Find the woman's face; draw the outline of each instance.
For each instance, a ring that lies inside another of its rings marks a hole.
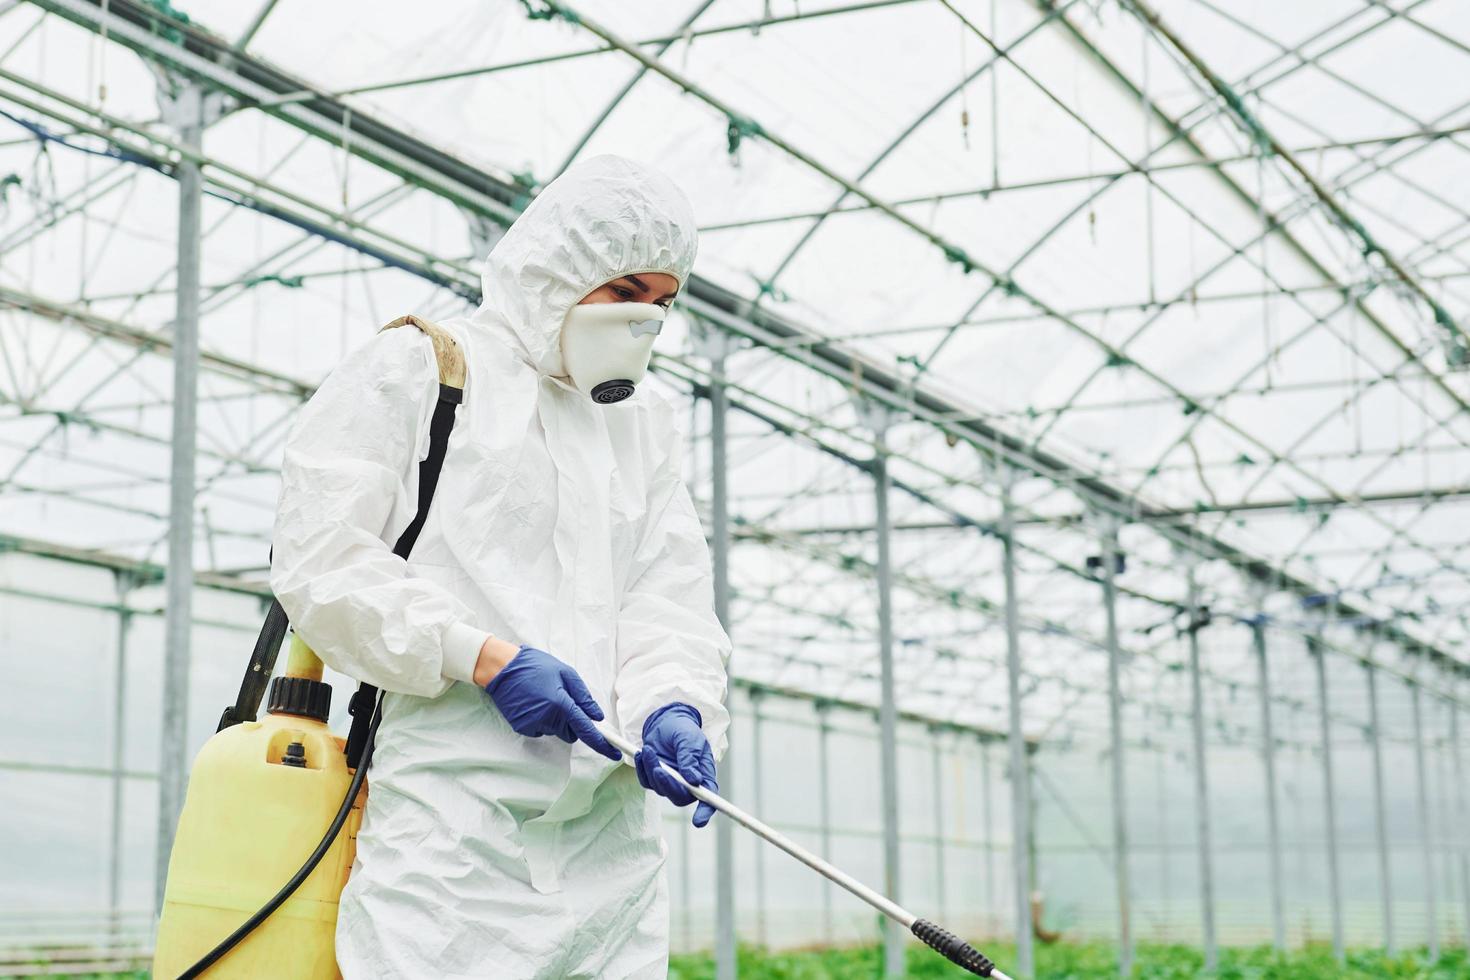
[[[675,297],[679,285],[676,277],[663,273],[641,273],[636,275],[628,275],[608,282],[589,293],[578,305],[586,304],[632,302],[657,305],[668,309]]]

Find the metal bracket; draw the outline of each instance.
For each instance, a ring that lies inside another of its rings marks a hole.
[[[862,395],[853,395],[852,404],[861,424],[872,432],[880,447],[885,441],[886,435],[896,413],[888,406]]]
[[[721,360],[741,347],[740,338],[700,317],[691,316],[689,333],[692,352],[697,356],[714,362]]]
[[[124,568],[114,569],[114,582],[119,598],[119,605],[125,606],[127,595],[146,584],[145,580],[133,570]]]
[[[1009,496],[1025,478],[1025,471],[1011,463],[998,457],[988,449],[976,448],[980,463],[980,477],[992,479],[1003,495]]]
[[[1103,555],[1088,555],[1085,560],[1085,567],[1088,573],[1095,579],[1100,579],[1105,569],[1105,560]],[[1126,571],[1126,556],[1119,549],[1112,552],[1114,563],[1114,575],[1123,575]]]
[[[162,122],[175,133],[181,133],[190,128],[206,129],[229,113],[240,107],[240,102],[220,90],[207,88],[200,82],[163,67],[154,62],[145,62],[154,75],[157,83],[155,94]]]
[[[1091,522],[1095,528],[1098,538],[1105,542],[1111,539],[1116,544],[1120,532],[1124,522],[1118,515],[1110,511],[1097,510],[1092,513]]]

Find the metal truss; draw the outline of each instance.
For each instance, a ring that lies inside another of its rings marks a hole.
[[[1464,51],[1465,44],[1415,14],[1432,0],[1366,4],[1294,43],[1279,42],[1213,0],[1179,0],[1268,44],[1266,59],[1229,77],[1142,0],[1031,0],[1023,26],[1005,38],[975,16],[982,4],[870,0],[725,24],[718,0],[694,0],[672,30],[630,41],[574,4],[530,0],[526,13],[558,24],[569,44],[536,57],[324,89],[249,53],[282,10],[263,0],[233,41],[137,0],[33,0],[43,15],[23,30],[17,47],[53,18],[78,25],[164,74],[226,101],[227,120],[285,137],[251,165],[198,149],[167,124],[0,63],[0,160],[27,158],[0,187],[0,500],[89,512],[117,525],[103,547],[0,527],[0,549],[111,569],[133,585],[164,582],[159,554],[173,509],[158,462],[171,447],[169,370],[179,335],[163,313],[175,295],[170,265],[123,285],[99,275],[138,188],[197,173],[213,219],[201,232],[207,254],[249,229],[269,229],[270,245],[203,285],[195,520],[189,523],[211,557],[195,584],[260,597],[275,462],[288,425],[315,383],[280,356],[240,353],[239,331],[263,289],[322,296],[410,282],[429,314],[452,313],[479,299],[478,258],[539,187],[596,142],[617,112],[649,93],[679,92],[739,143],[750,140],[820,188],[819,202],[708,224],[707,242],[761,227],[792,235],[762,258],[752,291],[698,276],[684,290],[689,347],[659,352],[652,381],[689,397],[694,491],[717,552],[717,605],[737,637],[739,686],[876,715],[888,769],[897,721],[1009,745],[1016,774],[1036,752],[1099,749],[1123,798],[1125,753],[1195,751],[1201,839],[1209,839],[1206,744],[1251,748],[1271,770],[1278,750],[1321,764],[1331,822],[1334,737],[1413,746],[1425,813],[1423,749],[1453,744],[1424,731],[1420,692],[1453,721],[1466,702],[1470,540],[1445,530],[1470,490],[1432,465],[1461,463],[1470,449],[1462,312],[1470,306],[1470,205],[1412,176],[1427,154],[1467,152],[1470,100],[1435,114],[1415,112],[1334,67],[1328,59],[1394,21]],[[854,165],[743,110],[736,93],[679,67],[694,42],[824,21],[848,24],[881,9],[934,17],[987,55],[935,89]],[[372,96],[596,58],[626,68],[541,175],[478,166],[374,112]],[[992,172],[962,186],[924,185],[887,197],[877,182],[926,127],[1002,75],[1038,99],[1100,156],[1034,179]],[[961,272],[953,317],[820,329],[801,314],[800,276],[843,222],[869,222],[932,259],[928,272]],[[1035,405],[986,405],[954,381],[959,349],[986,331],[1057,327],[1088,359]],[[1134,192],[1142,197],[1147,274],[1108,302],[1058,292],[1043,272],[1061,243]],[[1231,377],[1186,383],[1150,347],[1183,311],[1223,311],[1257,305],[1266,337]],[[1015,235],[1002,259],[982,261],[934,210],[1041,192],[1064,205]],[[1316,73],[1392,117],[1380,132],[1343,137],[1277,95],[1303,73]],[[1061,40],[1101,85],[1137,109],[1142,145],[1092,112],[1033,57],[1038,46]],[[1139,410],[1177,411],[1177,420],[1127,459],[1073,441],[1075,423]],[[1322,442],[1389,392],[1413,429],[1368,447]],[[1157,279],[1156,214],[1168,211],[1209,255],[1178,281]],[[1284,441],[1240,406],[1298,394],[1315,399]],[[1281,362],[1324,341],[1350,366],[1308,381],[1277,377]],[[1111,857],[1119,888],[1123,966],[1130,946],[1127,815],[1116,809]],[[1431,227],[1372,200],[1376,183],[1420,196],[1455,226]],[[447,250],[400,218],[405,209],[449,211],[466,234]],[[79,289],[58,292],[37,258],[75,234]],[[328,147],[342,197],[306,190],[292,166]],[[1377,682],[1413,707],[1412,725],[1381,722]],[[1345,667],[1367,672],[1369,709],[1341,698]],[[1425,463],[1422,485],[1384,485],[1408,458]],[[1136,29],[1137,53],[1123,49],[1103,10]],[[1012,809],[1029,815],[1029,780],[1012,778]],[[348,168],[371,175],[369,192],[347,200]],[[885,820],[886,871],[896,876],[897,831]],[[1175,88],[1169,103],[1156,99],[1161,71]],[[133,616],[126,598],[96,608]],[[888,357],[889,340],[917,353]]]
[[[827,346],[810,335],[805,335],[799,331],[789,331],[789,326],[768,314],[761,314],[761,317],[749,317],[758,326],[780,325],[783,329],[767,332],[765,336],[757,335],[752,337],[758,342],[767,340],[776,348],[788,348],[788,350],[799,350],[803,356],[797,359],[808,360],[808,367],[812,361],[832,373],[832,360],[836,361],[839,372],[846,373],[853,369],[854,364],[860,364],[860,369],[864,376],[864,381],[877,378],[882,378],[883,372],[876,370],[869,364],[861,364],[858,360],[843,356],[844,350],[835,360],[828,356],[829,352],[822,348]],[[1166,508],[1151,508],[1146,505],[1131,505],[1124,510],[1130,516],[1144,517],[1147,513],[1147,519],[1151,521],[1156,519],[1165,523],[1169,522],[1170,517],[1178,516],[1180,520],[1193,515],[1194,510],[1186,516],[1181,507],[1169,512]],[[742,301],[732,295],[722,295],[722,291],[710,286],[710,296],[713,301],[714,313],[719,313],[724,310],[737,309],[742,306]],[[310,107],[311,100],[300,98],[300,93],[307,91],[302,88],[296,88],[290,93],[279,93],[269,98],[279,98],[283,96],[293,96],[288,100],[282,101],[276,106],[268,106],[272,109],[280,109],[285,106]],[[1063,485],[1075,486],[1084,486],[1089,491],[1096,492],[1097,488],[1087,485],[1076,478],[1076,473],[1068,472],[1073,467],[1058,467],[1048,472],[1048,476],[1063,475]],[[501,184],[498,188],[485,193],[485,187],[475,187],[484,194],[483,200],[494,200],[497,193],[502,198],[509,198],[514,192],[514,186]],[[1342,504],[1355,505],[1355,498],[1350,495],[1339,495],[1337,491],[1332,491],[1322,497],[1313,499],[1321,501],[1335,500]],[[993,433],[984,433],[990,437],[982,445],[993,450],[999,444],[1013,454],[1017,447],[1005,447],[1004,441],[1000,439],[995,439]],[[942,420],[944,416],[957,417],[964,417],[964,411],[949,407],[939,413],[934,413]],[[360,113],[354,121],[354,128],[372,129],[372,121],[363,119]],[[894,390],[900,392],[906,382],[895,379],[882,379],[891,384]],[[1025,467],[1028,460],[1025,454],[1018,454],[1011,459],[1011,463],[1018,463]],[[1188,540],[1195,533],[1193,527],[1175,527],[1176,532],[1182,531]],[[1056,18],[1064,19],[1064,10],[1054,10],[1048,16],[1048,20]],[[321,131],[326,131],[331,123],[327,122],[315,123]],[[507,216],[499,209],[490,209],[489,213],[493,213],[502,219]],[[1234,509],[1228,504],[1222,504],[1219,509],[1232,514]],[[137,21],[145,21],[148,17],[147,13],[137,13]],[[705,297],[695,288],[695,295],[703,301]],[[640,71],[647,71],[654,66],[645,64]],[[251,188],[260,186],[251,177]],[[1090,479],[1095,478],[1095,473],[1087,473],[1086,478]],[[1109,504],[1116,508],[1117,500],[1109,500]],[[308,202],[303,206],[320,207]],[[279,85],[279,88],[290,88],[290,85]],[[88,4],[75,4],[78,9]],[[125,7],[118,7],[122,12],[127,13]],[[366,226],[360,226],[353,231],[359,231]],[[333,112],[329,112],[325,115],[331,118]],[[878,388],[882,389],[882,382],[878,382]],[[1251,510],[1248,506],[1238,510]],[[1102,497],[1107,501],[1107,491]],[[1048,316],[1047,310],[1040,316]],[[1097,504],[1097,500],[1091,500],[1092,504]],[[77,10],[71,10],[73,16]],[[832,353],[836,353],[834,344]],[[1316,592],[1316,588],[1307,591]],[[207,44],[200,43],[203,48]],[[1219,171],[1219,166],[1213,168]],[[720,319],[716,316],[710,319]],[[236,174],[237,178],[243,175]],[[1123,351],[1114,351],[1115,354]],[[299,118],[294,122],[300,122]],[[237,92],[237,97],[241,95]]]

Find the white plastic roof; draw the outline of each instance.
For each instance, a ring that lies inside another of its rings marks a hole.
[[[954,407],[939,423],[978,421],[1125,500],[1120,623],[1140,696],[1179,655],[1175,619],[1187,586],[1174,525],[1186,526],[1453,657],[1464,659],[1469,566],[1470,388],[1462,345],[1470,304],[1470,8],[1453,0],[1291,3],[1154,0],[1180,48],[1120,2],[874,0],[854,3],[461,1],[433,5],[184,2],[189,24],[300,81],[303,91],[266,102],[233,91],[206,136],[197,568],[259,582],[268,542],[281,442],[296,406],[344,353],[401,311],[443,315],[464,307],[496,229],[474,205],[363,150],[353,117],[388,125],[530,194],[576,156],[614,151],[657,163],[688,191],[703,227],[697,276],[806,331],[808,343],[743,347],[730,358],[738,671],[758,681],[859,701],[877,696],[871,479],[838,455],[867,460],[874,446],[844,384],[801,361],[816,336]],[[160,74],[113,20],[140,6],[57,0],[0,7],[0,534],[162,562],[167,524],[177,140],[157,93],[190,73]],[[938,718],[994,725],[1004,700],[999,546],[963,522],[997,520],[1000,471],[930,418],[896,418],[890,432],[902,706]],[[1101,529],[1076,481],[1022,471],[1015,488],[1032,727],[1049,734],[1063,717],[1089,729],[1104,667],[1099,589],[1084,573]],[[1216,559],[1198,568],[1204,599],[1224,615],[1251,616],[1259,601],[1237,568]],[[679,392],[706,376],[705,350],[682,334],[663,349],[662,379]],[[327,94],[349,107],[348,125],[309,131],[292,106]],[[690,401],[693,487],[708,495],[707,407]],[[1267,603],[1274,622],[1294,632],[1315,628],[1312,612],[1283,590]],[[152,44],[179,49],[180,29],[163,12],[152,23]],[[1225,96],[1186,62],[1186,48],[1221,81]],[[1267,138],[1313,176],[1315,190]]]

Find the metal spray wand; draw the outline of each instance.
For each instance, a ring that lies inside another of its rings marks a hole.
[[[851,893],[874,908],[897,921],[922,941],[950,960],[973,974],[998,980],[1012,980],[989,959],[969,944],[935,924],[919,917],[797,844],[781,833],[718,795],[702,787],[690,785],[675,769],[661,761],[660,765],[698,800],[705,803]],[[631,766],[638,747],[608,727],[598,726],[599,730],[624,756],[623,762]]]

